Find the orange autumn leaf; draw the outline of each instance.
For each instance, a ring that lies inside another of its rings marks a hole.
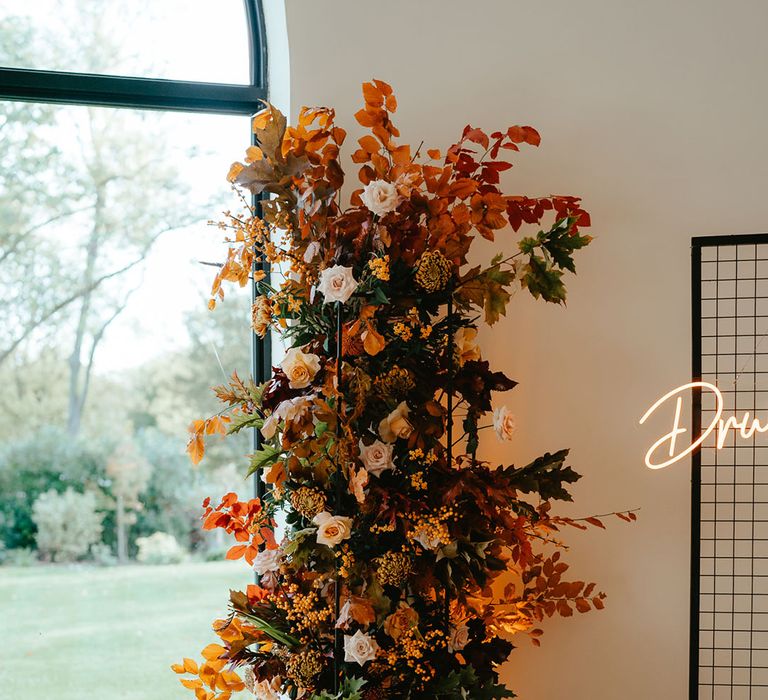
[[[235,545],[228,550],[225,556],[227,560],[235,560],[241,558],[245,554],[247,547],[246,545]]]
[[[212,643],[207,646],[202,650],[201,654],[206,660],[211,661],[219,658],[226,651],[224,647],[218,644]]]
[[[204,456],[205,450],[204,440],[201,434],[194,434],[190,439],[187,445],[186,450],[193,464],[196,465],[200,463]]]
[[[364,151],[369,154],[377,153],[380,149],[381,145],[373,136],[367,135],[357,140]]]
[[[361,336],[363,340],[364,349],[369,355],[374,356],[383,350],[386,345],[386,341],[383,335],[377,332],[374,326],[369,322]]]

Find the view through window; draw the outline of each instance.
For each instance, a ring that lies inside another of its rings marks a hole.
[[[168,665],[210,641],[200,636],[200,621],[223,615],[222,589],[244,586],[252,575],[246,564],[223,561],[228,543],[200,530],[201,501],[235,489],[247,496],[253,485],[243,482],[243,455],[251,451],[249,434],[212,444],[202,465],[193,469],[184,451],[187,424],[220,409],[209,387],[223,382],[234,368],[243,377],[250,373],[249,289],[233,290],[212,314],[206,306],[215,263],[224,257],[223,233],[206,222],[242,205],[224,180],[231,162],[241,156],[249,139],[249,118],[0,101],[0,461],[0,697],[67,700],[89,697],[97,686],[102,700],[188,697]],[[71,56],[70,69],[109,71],[126,47],[113,45],[114,31],[78,36],[77,24],[61,25],[58,39],[32,11],[0,21],[0,65],[63,68],[32,54],[47,42],[51,56]],[[163,75],[163,54],[150,35],[127,45],[134,67],[144,52],[156,75]],[[81,1],[42,4],[98,14],[98,4]],[[233,52],[217,56],[218,72],[184,78],[223,77]],[[236,23],[232,35],[244,46],[243,25]],[[202,53],[193,46],[184,47],[188,55]],[[169,39],[180,50],[181,36]]]

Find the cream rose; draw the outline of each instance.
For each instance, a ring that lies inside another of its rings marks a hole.
[[[381,442],[380,440],[375,440],[372,444],[367,446],[361,441],[359,442],[360,458],[368,472],[378,477],[383,471],[394,468],[393,455],[393,445]]]
[[[359,283],[354,278],[352,268],[336,265],[331,267],[323,269],[320,274],[319,282],[317,288],[324,296],[324,303],[337,302],[346,303],[355,291]]]
[[[302,389],[308,387],[320,368],[320,358],[316,355],[312,353],[305,353],[299,348],[291,348],[286,354],[280,365],[281,368],[289,379],[289,386],[294,389]]]
[[[467,361],[478,360],[482,359],[479,346],[476,341],[478,333],[477,329],[468,327],[462,327],[457,330],[454,335],[454,343],[459,360],[459,364],[463,366]]]
[[[281,565],[283,557],[283,552],[278,549],[264,549],[258,553],[254,559],[253,566],[253,570],[257,575],[262,576],[269,572],[278,571]]]
[[[317,542],[326,546],[333,547],[345,540],[350,538],[351,534],[352,519],[344,516],[335,516],[325,510],[315,516],[311,522],[318,526],[317,535]]]
[[[516,421],[514,416],[505,405],[494,410],[493,419],[494,428],[499,439],[503,441],[507,441],[511,440],[513,435],[516,430]]]
[[[310,407],[315,395],[313,395],[296,397],[281,402],[264,423],[261,429],[262,436],[268,440],[273,438],[277,430],[279,420],[292,421]]]
[[[385,633],[395,640],[399,639],[404,633],[413,628],[418,624],[419,617],[417,612],[404,601],[400,601],[396,610],[385,619],[384,624],[384,629]]]
[[[368,635],[359,630],[353,635],[344,635],[344,640],[345,662],[354,662],[362,666],[367,662],[372,660],[376,657],[379,647],[375,640]]]
[[[282,685],[282,681],[280,677],[275,677],[272,679],[265,679],[254,683],[253,692],[256,700],[280,700],[284,697],[281,691]]]
[[[408,421],[409,409],[405,402],[401,402],[389,415],[380,422],[379,427],[379,432],[381,437],[385,442],[390,443],[394,442],[397,438],[407,439],[413,431],[413,425]]]
[[[384,180],[374,180],[367,184],[360,195],[363,203],[371,212],[379,216],[383,216],[388,213],[395,210],[400,202],[400,198],[395,185]]]
[[[456,626],[451,626],[448,642],[448,649],[452,652],[456,652],[461,650],[466,647],[469,641],[469,629],[467,625],[463,623]]]

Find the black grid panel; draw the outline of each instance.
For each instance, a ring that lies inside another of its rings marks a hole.
[[[691,700],[768,700],[768,433],[746,440],[731,429],[721,450],[716,449],[716,430],[693,458],[691,649]],[[746,411],[764,424],[768,421],[768,235],[694,238],[692,252],[693,376],[718,386],[724,397],[724,418],[734,414],[740,419]],[[694,395],[693,434],[709,426],[715,415],[716,399],[710,391]]]

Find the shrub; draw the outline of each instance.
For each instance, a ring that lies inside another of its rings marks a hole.
[[[102,530],[102,515],[96,511],[97,499],[93,492],[78,493],[69,487],[65,492],[60,494],[51,489],[38,496],[33,505],[33,520],[37,527],[36,541],[40,554],[57,562],[68,562],[75,561],[88,553],[91,546],[100,541]]]
[[[94,544],[90,546],[90,557],[94,563],[100,566],[112,566],[118,564],[118,559],[114,554],[110,546],[102,542]]]
[[[9,549],[35,547],[35,526],[32,515],[32,504],[39,495],[51,489],[61,493],[71,487],[76,491],[81,492],[97,485],[103,480],[104,448],[101,444],[89,443],[82,439],[71,440],[63,430],[53,427],[41,429],[32,435],[13,442],[6,442],[0,450],[0,538]]]
[[[137,561],[146,564],[168,564],[179,563],[186,558],[186,553],[173,535],[162,532],[156,532],[149,536],[137,538],[136,542],[138,547]]]
[[[36,551],[30,548],[17,548],[13,549],[7,549],[2,551],[2,557],[0,557],[0,563],[5,566],[22,567],[27,567],[32,566],[38,563],[37,555]]]

